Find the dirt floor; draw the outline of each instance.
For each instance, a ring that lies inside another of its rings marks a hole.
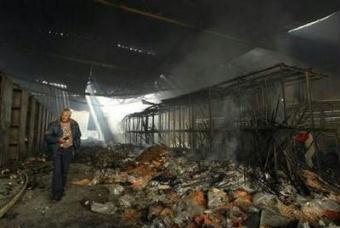
[[[70,170],[68,183],[66,189],[66,194],[60,202],[52,203],[50,199],[51,181],[51,177],[52,173],[45,174],[39,177],[38,185],[32,190],[27,190],[15,207],[10,210],[0,222],[0,227],[6,227],[10,228],[19,227],[25,228],[26,227],[97,227],[125,227],[115,215],[103,215],[92,212],[84,206],[84,202],[93,200],[104,203],[108,200],[108,189],[101,185],[91,186],[81,186],[72,184],[72,181],[77,181],[93,175],[93,168],[84,164],[73,163]]]
[[[22,172],[29,177],[28,186],[20,201],[0,221],[0,227],[139,227],[148,228],[177,227],[340,227],[340,188],[323,178],[312,170],[299,168],[296,172],[299,181],[293,182],[286,173],[278,168],[275,183],[270,173],[263,173],[261,169],[255,169],[230,161],[192,160],[189,154],[173,151],[162,145],[154,145],[136,153],[133,148],[120,145],[115,148],[88,148],[82,152],[82,157],[72,164],[64,198],[60,202],[52,203],[50,199],[52,167],[50,162],[40,158],[29,159],[5,176],[9,178],[0,178],[0,195],[4,200],[23,185]]]

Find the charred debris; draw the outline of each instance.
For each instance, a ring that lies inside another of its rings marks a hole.
[[[96,186],[102,186],[107,190],[106,199],[97,200],[86,196],[78,202],[83,209],[91,213],[115,218],[119,227],[335,227],[340,224],[340,196],[338,158],[338,131],[335,126],[338,116],[339,102],[318,99],[318,94],[313,92],[327,76],[312,71],[280,64],[273,67],[238,77],[214,86],[164,101],[141,112],[129,115],[124,120],[126,144],[117,144],[105,147],[98,145],[88,145],[76,154],[76,162],[91,168],[85,178],[75,179],[69,185],[79,188],[88,188],[96,191]],[[1,207],[0,215],[4,216],[11,206],[17,202],[26,189],[47,189],[46,183],[42,184],[42,177],[51,173],[51,164],[44,158],[36,157],[28,160],[19,166],[7,167],[1,170]]]

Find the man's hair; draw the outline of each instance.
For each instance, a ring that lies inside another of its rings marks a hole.
[[[71,109],[69,108],[64,108],[62,112],[62,113],[67,112],[71,112]]]

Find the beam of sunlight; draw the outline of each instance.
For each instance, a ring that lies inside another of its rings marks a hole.
[[[91,114],[87,111],[81,111],[73,110],[72,108],[72,118],[78,122],[80,129],[82,134],[81,139],[84,140],[88,139],[89,137],[93,137],[88,129],[89,115]]]
[[[159,101],[156,94],[150,94],[136,98],[122,99],[118,99],[103,97],[97,97],[98,101],[103,112],[108,121],[110,129],[115,138],[119,142],[124,142],[124,131],[122,127],[122,121],[125,116],[133,113],[142,111],[146,108],[152,106],[144,102],[141,100],[146,100],[152,103],[159,103]]]
[[[85,95],[86,99],[86,100],[90,110],[91,115],[93,118],[96,128],[98,132],[99,140],[103,141],[104,139],[103,133],[101,129],[101,127],[99,123],[99,121],[94,108],[93,105],[91,98],[91,96],[87,95],[86,96]]]

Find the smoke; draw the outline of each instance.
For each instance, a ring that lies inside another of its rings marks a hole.
[[[276,3],[271,3],[260,6],[256,3],[242,2],[237,1],[237,4],[227,3],[223,1],[216,1],[212,5],[210,1],[206,10],[211,15],[210,22],[204,30],[217,31],[238,39],[231,39],[218,37],[202,32],[197,33],[195,36],[188,40],[184,40],[181,46],[181,52],[187,52],[171,66],[173,66],[165,76],[172,85],[176,85],[181,93],[187,93],[257,70],[264,68],[283,62],[291,63],[296,61],[288,57],[267,49],[258,47],[265,46],[259,37],[263,37],[277,25],[290,21],[290,17],[287,13],[278,19],[277,15],[280,13],[280,6]],[[197,156],[212,160],[221,159],[236,159],[236,153],[239,147],[239,140],[240,138],[237,123],[239,112],[239,106],[231,97],[221,102],[214,103],[212,110],[213,115],[214,129],[219,133],[215,133],[213,139],[213,153],[209,153],[209,148],[201,148],[198,152]],[[173,92],[173,96],[179,95],[179,92]],[[226,20],[234,17],[234,21]],[[263,7],[259,13],[258,9]]]
[[[174,63],[166,75],[168,79],[179,85],[180,89],[188,92],[232,78],[236,76],[283,62],[302,67],[308,67],[315,66],[326,58],[329,64],[338,60],[325,54],[318,55],[323,48],[327,48],[327,53],[332,49],[326,47],[330,45],[325,43],[318,47],[313,43],[292,38],[288,31],[314,18],[310,18],[303,21],[304,14],[298,21],[295,9],[302,8],[302,5],[291,6],[288,2],[268,1],[227,1],[216,1],[212,4],[209,0],[198,3],[205,5],[207,14],[203,19],[208,21],[202,29],[221,33],[236,39],[231,39],[214,36],[203,32],[198,32],[187,40],[184,39],[180,47],[182,56]],[[338,14],[328,20],[316,25],[316,32],[300,31],[296,35],[304,38],[311,37],[318,42],[327,40],[337,44],[337,50],[339,50],[338,38]],[[314,13],[315,21],[321,14],[308,9],[309,11]],[[197,24],[205,24],[198,21]],[[318,60],[311,62],[313,58]]]
[[[202,29],[206,31],[215,31],[225,35],[225,37],[216,36],[202,32],[198,32],[187,40],[183,40],[183,44],[180,47],[183,57],[177,60],[167,74],[167,78],[174,82],[180,82],[180,89],[188,92],[217,83],[254,70],[258,70],[261,67],[252,63],[252,58],[260,58],[264,56],[251,56],[247,60],[234,61],[251,50],[259,48],[262,50],[270,49],[275,50],[277,44],[273,39],[278,27],[283,27],[288,24],[292,23],[292,16],[286,11],[282,10],[282,3],[270,1],[261,2],[219,1],[212,3],[206,0],[200,3],[206,6],[204,20],[208,21]],[[269,66],[271,63],[261,65]],[[205,24],[198,21],[197,24]],[[262,61],[268,61],[270,57]],[[250,64],[253,68],[249,69]]]
[[[234,56],[242,53],[248,50],[248,48],[241,45],[226,45],[224,40],[217,39],[206,34],[202,34],[196,38],[191,47],[188,54],[171,70],[168,78],[176,83],[180,82],[180,87],[186,91],[191,91],[203,87],[214,84],[222,80],[226,80],[230,77],[224,73],[224,69],[228,60]]]

